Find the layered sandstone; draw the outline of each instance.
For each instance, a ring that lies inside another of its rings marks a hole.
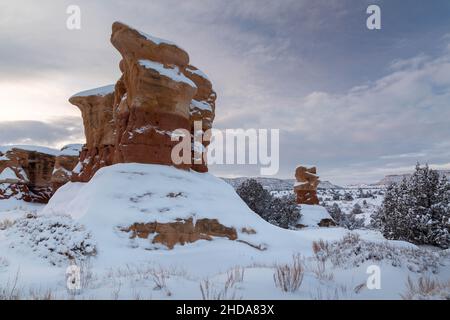
[[[297,166],[295,174],[296,182],[294,186],[294,191],[297,197],[297,204],[319,205],[319,201],[317,195],[317,188],[320,182],[317,173],[316,167]]]
[[[140,238],[147,239],[152,235],[152,244],[161,244],[171,249],[178,244],[184,245],[188,243],[192,243],[201,240],[206,240],[211,241],[215,237],[222,237],[227,238],[230,240],[235,240],[238,238],[236,230],[231,227],[227,227],[219,223],[218,219],[199,219],[194,222],[192,218],[187,219],[179,219],[175,222],[163,223],[154,222],[150,223],[135,223],[127,228],[122,229],[122,231],[131,233],[131,238],[139,237]]]
[[[119,89],[115,96],[115,118],[116,138],[114,163],[126,163],[131,162],[161,164],[172,164],[171,153],[173,147],[177,142],[171,141],[171,133],[177,129],[190,129],[189,114],[190,104],[197,90],[195,83],[185,76],[183,72],[189,61],[187,53],[175,45],[146,35],[116,21],[112,28],[111,42],[123,57],[120,67],[123,74],[116,87]]]
[[[201,121],[198,131],[210,129],[214,118],[216,95],[212,88],[212,84],[205,74],[193,66],[189,65],[189,55],[174,43],[147,35],[119,22],[115,22],[112,27],[111,42],[123,57],[119,65],[122,75],[116,85],[92,90],[75,95],[69,101],[80,108],[85,126],[86,145],[81,153],[80,162],[81,170],[72,180],[77,181],[87,181],[102,167],[118,163],[139,163],[172,165],[184,169],[192,169],[203,172],[208,171],[205,163],[187,163],[175,164],[171,156],[173,147],[179,142],[172,138],[177,129],[183,129],[191,133],[191,139],[195,133],[194,121]],[[200,148],[201,154],[195,154],[193,147],[189,159],[202,158],[208,144],[206,141]]]
[[[200,138],[203,134],[212,128],[215,115],[215,103],[217,96],[213,89],[212,84],[208,77],[203,72],[192,66],[188,66],[185,70],[185,74],[196,84],[197,88],[196,94],[192,100],[190,106],[190,120],[191,132],[193,139],[192,162],[193,164],[192,169],[199,172],[207,172],[208,170],[206,160],[206,149],[210,143],[209,139],[203,140],[202,139],[201,146],[196,146],[196,137]]]
[[[83,121],[86,139],[86,143],[80,154],[80,168],[72,176],[73,181],[87,182],[97,170],[104,166],[111,165],[113,159],[115,138],[114,131],[113,111],[114,93],[114,85],[112,85],[81,92],[71,97],[69,101],[80,109]]]

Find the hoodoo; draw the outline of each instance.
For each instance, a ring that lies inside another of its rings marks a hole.
[[[78,173],[74,175],[73,181],[89,181],[98,169],[116,163],[136,163],[174,165],[171,157],[172,149],[178,142],[172,138],[174,131],[180,128],[189,131],[193,137],[197,128],[195,122],[201,123],[200,131],[210,129],[214,119],[216,94],[212,88],[212,84],[206,75],[194,66],[189,65],[188,53],[172,42],[150,36],[119,22],[115,22],[112,27],[111,42],[123,57],[119,65],[122,75],[114,86],[108,86],[79,93],[70,98],[70,102],[80,108],[85,128],[86,144],[81,153]],[[201,172],[207,172],[206,163],[195,163],[194,159],[199,157],[192,150],[191,163],[185,163],[176,166],[183,169],[191,169]],[[207,143],[203,143],[202,153],[206,152]]]
[[[297,196],[297,203],[300,204],[318,205],[319,201],[317,195],[317,188],[320,182],[317,173],[316,167],[297,166],[295,174],[296,182],[294,186],[294,190]]]

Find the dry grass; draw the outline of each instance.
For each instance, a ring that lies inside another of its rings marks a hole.
[[[227,278],[224,286],[230,288],[234,286],[238,283],[244,282],[245,268],[238,266],[236,266],[228,271],[227,274]]]
[[[313,251],[316,256],[321,252],[328,252],[329,250],[329,243],[321,239],[318,241],[313,241],[312,246]]]
[[[309,271],[314,274],[317,279],[325,281],[331,281],[334,279],[334,275],[332,272],[328,272],[326,267],[326,263],[324,260],[314,259],[314,262],[310,263],[308,266]]]
[[[8,219],[4,219],[6,220],[0,221],[0,230],[5,230],[13,226],[14,224],[14,222]]]
[[[406,285],[407,288],[405,293],[400,295],[404,300],[411,300],[416,299],[420,300],[427,299],[441,299],[450,300],[450,281],[444,282],[440,282],[436,280],[432,279],[428,277],[420,277],[415,283],[409,276]]]
[[[0,256],[0,268],[4,268],[9,266],[9,261],[7,259]]]
[[[284,292],[294,292],[298,290],[302,283],[304,275],[305,270],[303,266],[303,262],[300,255],[293,255],[293,260],[291,264],[277,265],[275,273],[273,277],[276,287],[280,288]]]
[[[21,297],[20,291],[18,288],[19,271],[18,269],[15,276],[12,280],[8,280],[5,286],[0,286],[0,300],[19,300]]]
[[[160,269],[152,269],[150,272],[154,285],[155,285],[154,290],[160,290],[164,291],[167,296],[172,296],[172,294],[167,285],[166,281],[169,277],[169,273],[165,270],[162,268],[158,268]]]
[[[243,298],[236,296],[236,291],[231,283],[225,283],[223,288],[217,290],[217,286],[212,283],[208,278],[200,283],[200,289],[203,300],[239,300]]]
[[[310,298],[313,300],[338,300],[351,298],[348,293],[347,287],[344,285],[339,286],[333,289],[324,287],[317,287],[315,295],[310,293]]]

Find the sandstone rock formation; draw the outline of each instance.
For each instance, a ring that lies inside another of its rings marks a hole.
[[[217,97],[215,92],[213,90],[211,82],[205,74],[193,66],[188,66],[186,69],[186,75],[197,85],[197,92],[190,104],[190,120],[191,132],[193,139],[192,163],[193,163],[192,169],[199,172],[207,172],[208,170],[206,162],[206,149],[209,144],[209,139],[203,141],[201,146],[196,145],[195,137],[199,134],[201,135],[208,130],[212,129],[212,125],[215,117],[215,102]]]
[[[319,184],[319,178],[316,173],[316,167],[312,167],[298,166],[295,173],[296,181],[294,185],[294,191],[297,197],[297,203],[300,204],[318,205],[319,201],[317,195],[317,187]]]
[[[0,148],[0,199],[6,199],[12,197],[30,202],[47,203],[52,194],[51,180],[55,162],[55,158],[58,151],[46,148],[39,148],[27,146],[12,146]]]
[[[114,85],[103,87],[81,92],[71,97],[69,101],[80,109],[83,121],[86,139],[86,145],[81,149],[79,166],[72,176],[72,181],[87,182],[99,168],[113,164],[114,146],[115,140],[114,131],[115,127],[113,117]]]
[[[177,222],[163,223],[154,222],[150,223],[136,223],[127,228],[125,228],[121,231],[127,232],[131,232],[131,238],[137,237],[147,239],[151,235],[155,234],[152,241],[153,245],[157,243],[162,244],[171,249],[177,244],[183,245],[187,243],[192,243],[199,240],[212,240],[212,237],[224,237],[230,240],[235,240],[238,238],[236,230],[233,228],[224,226],[216,219],[200,219],[195,221],[194,223],[192,218],[186,220],[180,219]]]
[[[71,144],[62,148],[55,158],[55,164],[51,180],[53,193],[54,192],[67,182],[71,181],[73,171],[79,162],[80,153],[82,149],[83,145],[77,144]]]
[[[61,151],[44,147],[28,146],[14,146],[0,147],[0,200],[12,198],[29,202],[47,203],[54,192],[60,187],[71,179],[72,172],[79,160],[79,151],[82,145],[69,145],[64,147]]]
[[[179,141],[172,141],[172,135],[176,129],[186,129],[194,135],[194,122],[198,120],[203,122],[199,130],[211,129],[214,118],[216,95],[212,88],[212,84],[204,73],[189,64],[189,55],[174,43],[147,35],[119,22],[115,22],[112,27],[111,42],[123,57],[119,65],[122,75],[115,85],[83,92],[71,97],[69,101],[80,108],[85,126],[86,145],[81,154],[80,161],[81,171],[73,177],[73,181],[88,181],[99,168],[113,164],[134,162],[141,163],[172,165],[185,169],[192,169],[202,172],[208,171],[205,163],[195,164],[184,163],[175,165],[171,157],[172,149]],[[195,154],[193,148],[191,159],[203,157]],[[204,143],[200,152],[204,152],[208,143]]]

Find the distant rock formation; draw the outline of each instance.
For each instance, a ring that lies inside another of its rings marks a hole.
[[[294,185],[294,191],[297,196],[297,204],[319,205],[319,201],[317,195],[317,188],[319,184],[319,177],[317,176],[317,172],[316,167],[297,166],[295,173],[296,181]]]
[[[177,129],[184,129],[190,132],[192,140],[197,130],[206,130],[211,128],[214,119],[216,95],[212,88],[212,84],[204,73],[189,64],[189,55],[174,43],[147,35],[119,22],[115,22],[112,27],[111,42],[123,57],[119,65],[122,75],[115,85],[82,92],[71,97],[69,101],[81,109],[86,135],[86,145],[80,155],[80,171],[73,176],[73,181],[89,181],[99,168],[113,164],[137,162],[138,163],[174,165],[171,157],[172,149],[179,141],[172,141],[172,134]],[[194,160],[202,157],[208,144],[203,142],[199,154],[194,152],[199,149],[193,148],[191,157],[193,164],[180,164],[175,166],[185,169],[191,169],[201,172],[208,171],[205,163],[194,164]],[[200,128],[194,128],[194,121],[203,121]]]
[[[28,202],[47,203],[54,191],[70,180],[72,171],[78,162],[80,145],[69,145],[60,150],[34,146],[12,146],[0,147],[0,200],[12,198]]]
[[[55,162],[55,158],[58,151],[46,148],[38,148],[27,146],[0,147],[0,199],[7,199],[12,197],[29,202],[47,203],[52,194],[51,180]]]

